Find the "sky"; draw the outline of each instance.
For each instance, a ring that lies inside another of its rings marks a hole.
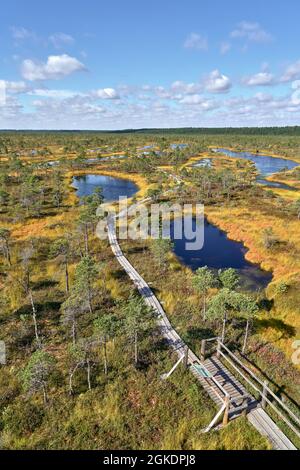
[[[11,0],[2,2],[0,14],[0,129],[117,129],[167,127],[223,127],[300,125],[300,2],[296,0],[275,1],[271,0],[240,1],[236,0],[125,0],[58,0],[47,1],[33,0]]]

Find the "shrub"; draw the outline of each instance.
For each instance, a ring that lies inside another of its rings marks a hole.
[[[263,230],[263,243],[266,249],[270,249],[274,247],[279,241],[275,235],[273,229],[270,227],[269,227]]]
[[[44,414],[43,409],[32,403],[28,401],[18,401],[6,407],[2,415],[2,422],[4,430],[9,432],[19,437],[32,433],[34,430],[40,426],[43,420]]]
[[[290,286],[286,283],[284,282],[280,282],[276,287],[276,292],[279,294],[284,294],[288,291]]]

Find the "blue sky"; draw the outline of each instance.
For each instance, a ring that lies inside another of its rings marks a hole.
[[[216,0],[212,2],[197,0],[112,0],[108,2],[92,0],[54,0],[50,2],[11,0],[2,5],[0,21],[0,128],[89,129],[112,129],[145,127],[220,126],[258,126],[299,124],[300,110],[300,4],[298,0],[279,2],[269,0],[259,1]]]

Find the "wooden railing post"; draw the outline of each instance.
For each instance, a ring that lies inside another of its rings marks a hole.
[[[184,368],[187,369],[188,367],[188,358],[189,350],[188,346],[185,346],[184,355],[184,359],[183,364],[184,362]]]
[[[266,400],[268,392],[268,388],[267,390],[268,385],[268,381],[265,380],[264,382],[262,394],[262,398],[261,405],[263,409],[265,409],[267,405],[267,401]]]
[[[220,358],[221,345],[221,341],[219,337],[217,340],[217,350],[216,354],[218,359]]]
[[[205,352],[206,354],[206,341],[204,338],[201,342],[201,354],[200,352],[201,361],[205,361],[206,357]]]
[[[225,407],[223,418],[223,426],[226,426],[228,424],[229,418],[229,414],[230,400],[230,396],[228,395],[227,394],[224,401],[226,406]]]
[[[242,412],[242,416],[246,417],[248,413],[248,397],[245,397],[243,400],[242,405],[245,406],[245,407]],[[245,403],[246,400],[246,405]]]

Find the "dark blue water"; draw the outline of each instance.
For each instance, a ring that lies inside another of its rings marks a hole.
[[[262,185],[268,186],[268,187],[272,188],[272,187],[280,189],[284,189],[292,191],[297,191],[298,189],[287,184],[276,181],[271,181],[259,178],[259,179],[256,180],[256,182]]]
[[[174,245],[174,252],[182,263],[194,270],[200,267],[207,266],[216,272],[220,269],[235,268],[241,279],[241,288],[244,290],[254,291],[266,287],[272,279],[272,274],[263,270],[258,266],[249,262],[244,258],[247,250],[242,243],[231,240],[227,237],[226,233],[222,231],[215,226],[209,223],[205,219],[204,228],[204,244],[203,248],[197,251],[186,251],[186,242],[190,242],[184,237],[179,240],[175,240],[173,232],[174,223],[172,223],[171,230],[171,235]],[[195,230],[196,221],[194,219],[193,226],[193,230]]]
[[[92,174],[82,175],[73,177],[72,184],[73,187],[76,188],[76,193],[78,197],[88,196],[93,193],[94,189],[97,187],[101,187],[103,190],[104,201],[113,201],[117,200],[121,196],[132,197],[138,190],[137,185],[133,182],[129,180],[103,175]]]
[[[227,149],[219,148],[214,150],[214,152],[223,153],[232,158],[245,159],[254,162],[257,169],[261,176],[269,176],[281,171],[286,170],[290,170],[294,168],[300,164],[292,160],[280,158],[264,155],[258,155],[252,154],[248,152],[235,152]]]

